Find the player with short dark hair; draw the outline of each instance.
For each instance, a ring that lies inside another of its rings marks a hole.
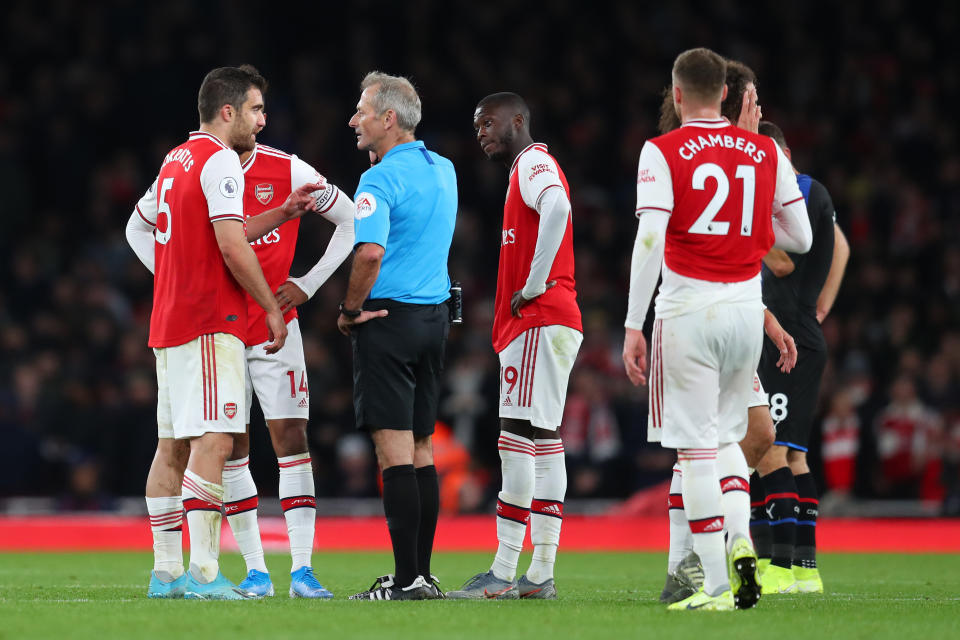
[[[703,48],[686,51],[677,58],[673,71],[673,96],[683,123],[680,129],[647,141],[641,153],[637,181],[638,232],[634,248],[623,357],[627,375],[636,386],[647,382],[646,342],[641,329],[662,268],[663,280],[657,297],[651,357],[649,440],[677,450],[683,478],[683,504],[694,538],[694,547],[704,566],[704,589],[669,607],[676,610],[729,610],[754,606],[761,595],[755,554],[749,535],[749,494],[743,490],[721,494],[720,477],[733,478],[746,490],[747,465],[738,443],[745,436],[750,383],[756,370],[762,343],[763,311],[760,288],[760,261],[773,244],[801,252],[809,249],[810,233],[803,202],[785,156],[771,140],[736,127],[720,117],[721,104],[726,95],[725,60],[712,51]]]
[[[795,170],[797,181],[807,203],[807,211],[813,234],[812,248],[804,255],[775,250],[763,259],[763,301],[795,338],[798,349],[797,367],[786,376],[774,364],[775,349],[768,341],[764,342],[759,371],[764,386],[770,395],[770,411],[776,425],[775,444],[759,463],[751,486],[753,509],[751,528],[761,560],[763,593],[822,592],[823,586],[816,563],[815,530],[818,513],[818,496],[814,479],[807,465],[806,454],[822,377],[827,358],[825,341],[818,316],[818,302],[830,272],[838,269],[841,277],[848,251],[835,219],[835,211],[829,194],[821,183]],[[790,151],[782,131],[773,122],[760,122],[760,134],[772,137],[789,159]],[[842,244],[839,252],[834,250],[838,236]]]
[[[544,144],[534,142],[530,132],[530,111],[524,99],[515,93],[501,92],[482,98],[474,113],[474,126],[480,147],[487,157],[509,168],[509,181],[504,210],[493,327],[493,346],[501,361],[499,411],[501,430],[498,442],[503,482],[497,503],[497,552],[490,570],[473,576],[461,589],[449,592],[448,597],[466,599],[556,599],[554,567],[559,540],[567,482],[563,444],[559,433],[569,376],[582,341],[581,315],[576,299],[570,194],[565,175]],[[528,522],[534,550],[530,568],[517,579],[516,574]]]
[[[233,434],[244,432],[244,341],[247,329],[247,293],[266,311],[267,352],[282,349],[287,333],[282,314],[244,232],[244,177],[237,153],[252,150],[264,123],[263,79],[252,66],[213,69],[203,81],[199,98],[200,129],[167,154],[154,184],[139,202],[131,219],[153,229],[148,266],[154,266],[154,298],[149,341],[157,359],[158,397],[158,449],[147,480],[147,503],[154,535],[155,563],[148,591],[148,597],[240,600],[249,597],[218,571],[224,464],[232,448]],[[180,536],[184,509],[190,527],[190,569],[184,576]],[[313,200],[307,191],[292,196],[278,216],[313,207]],[[144,262],[147,253],[136,236],[127,233],[132,246]]]

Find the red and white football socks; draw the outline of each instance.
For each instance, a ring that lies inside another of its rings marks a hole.
[[[254,570],[267,573],[257,516],[258,502],[257,489],[249,468],[249,456],[226,462],[223,469],[224,509],[231,530],[246,564],[247,571]]]
[[[172,496],[168,497],[145,497],[153,538],[154,560],[154,572],[168,574],[170,579],[175,579],[184,574],[182,546],[183,507],[181,496]]]
[[[693,538],[684,508],[684,503],[682,493],[682,474],[678,463],[673,466],[673,473],[668,497],[669,537],[668,566],[668,574],[676,571],[680,564],[693,550]]]
[[[720,445],[717,456],[716,466],[720,481],[722,509],[727,536],[727,544],[731,546],[738,536],[750,541],[750,498],[749,473],[746,461],[740,446],[734,442]]]
[[[316,503],[312,461],[309,452],[278,458],[279,474],[279,495],[287,526],[292,562],[291,572],[306,566],[312,566],[312,552],[315,533]]]
[[[221,511],[223,504],[224,489],[222,485],[205,480],[187,468],[184,474],[182,492],[183,504],[189,528],[190,548],[190,567],[195,579],[204,583],[212,582],[220,572],[218,562],[220,547],[220,535],[222,520]]]
[[[561,439],[535,439],[535,483],[531,511],[530,529],[532,542],[534,546],[531,564],[526,574],[528,579],[534,583],[540,584],[554,577],[554,565],[559,542],[563,512],[563,503],[567,486],[567,477],[563,444]]]
[[[722,514],[721,495],[716,463],[717,449],[679,449],[678,460],[683,478],[682,493],[684,508],[692,534],[694,551],[698,554],[704,569],[704,590],[707,595],[716,596],[730,588],[726,564],[726,552],[724,540],[724,519]]]
[[[497,510],[497,527],[498,549],[491,569],[496,577],[502,580],[513,581],[516,576],[517,567],[530,515],[530,509],[535,487],[535,446],[532,440],[510,433],[502,431],[498,443],[498,448],[501,460],[502,480],[502,490],[498,493]]]

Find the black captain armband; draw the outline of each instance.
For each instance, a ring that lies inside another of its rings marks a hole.
[[[345,307],[343,301],[339,305],[339,313],[343,314],[346,318],[355,318],[360,316],[363,310],[352,310]]]

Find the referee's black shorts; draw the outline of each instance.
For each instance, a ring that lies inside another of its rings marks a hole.
[[[763,386],[769,397],[771,415],[776,429],[775,444],[801,451],[807,452],[813,420],[817,406],[820,385],[827,360],[826,351],[809,349],[798,345],[798,359],[795,368],[788,374],[781,373],[776,364],[780,356],[778,348],[766,335],[758,371]]]
[[[403,303],[387,299],[370,299],[362,306],[366,310],[388,309],[389,316],[374,319],[351,328],[351,339],[353,351],[354,401],[357,427],[362,430],[374,431],[380,429],[412,430],[415,436],[432,435],[437,414],[441,375],[444,367],[444,353],[449,330],[449,311],[446,303],[427,305]]]

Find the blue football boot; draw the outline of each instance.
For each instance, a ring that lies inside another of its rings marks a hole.
[[[289,597],[294,598],[332,599],[335,596],[319,582],[314,575],[312,567],[306,566],[291,573],[291,584],[289,592]]]
[[[214,580],[208,583],[202,583],[196,580],[192,569],[187,573],[186,590],[184,596],[187,599],[210,600],[240,600],[255,599],[248,595],[219,572]]]
[[[274,596],[275,592],[269,573],[266,573],[253,569],[248,572],[246,578],[237,586],[248,595],[254,597],[267,597]]]
[[[147,594],[148,598],[165,599],[183,599],[186,589],[187,579],[185,573],[176,579],[168,580],[163,580],[162,577],[171,577],[165,571],[163,576],[158,576],[157,571],[152,571]]]

